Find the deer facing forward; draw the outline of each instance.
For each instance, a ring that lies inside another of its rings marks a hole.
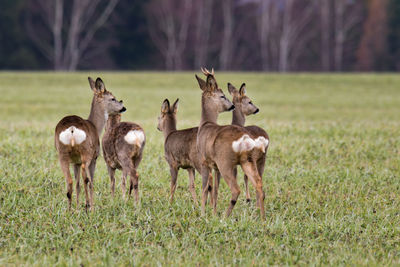
[[[87,120],[75,115],[64,117],[57,125],[55,129],[55,145],[58,155],[61,168],[66,181],[67,189],[67,196],[69,203],[69,209],[71,209],[73,186],[73,182],[69,168],[71,163],[74,168],[74,174],[76,182],[76,197],[77,206],[79,206],[80,182],[80,175],[82,172],[86,199],[86,210],[90,207],[91,211],[93,208],[93,185],[96,162],[100,149],[99,137],[103,129],[108,116],[124,111],[125,109],[121,103],[117,101],[111,92],[107,91],[103,82],[99,77],[95,81],[89,77],[88,80],[93,93],[92,103],[89,117]]]

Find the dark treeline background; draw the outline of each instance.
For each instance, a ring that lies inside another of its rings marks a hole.
[[[25,69],[40,70],[44,69],[67,70],[87,69],[160,70],[175,70],[198,69],[202,66],[212,67],[222,70],[297,71],[400,71],[400,0],[146,0],[0,0],[0,69]]]

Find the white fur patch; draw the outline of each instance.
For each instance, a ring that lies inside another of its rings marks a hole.
[[[108,114],[106,110],[104,114],[105,116],[105,120],[107,123],[109,115]]]
[[[140,147],[141,147],[145,139],[145,135],[144,135],[143,131],[139,130],[131,130],[125,135],[124,139],[127,143],[132,144],[134,144]]]
[[[235,140],[232,144],[233,151],[239,153],[252,150],[255,146],[256,143],[255,142],[252,138],[248,137],[250,136],[246,134],[244,135],[236,141]]]
[[[86,140],[86,133],[82,130],[73,126],[70,127],[63,131],[59,134],[59,140],[65,145],[70,145],[74,146],[76,144],[80,144],[84,141]]]
[[[264,154],[267,146],[268,146],[269,142],[269,140],[262,136],[260,136],[256,139],[255,140],[255,147],[259,148]]]

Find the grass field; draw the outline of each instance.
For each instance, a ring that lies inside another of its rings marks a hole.
[[[400,75],[307,75],[285,75],[246,73],[217,73],[216,79],[227,94],[226,83],[230,82],[237,86],[246,81],[248,94],[260,109],[260,113],[248,118],[248,124],[256,124],[267,130],[271,140],[263,182],[266,195],[266,222],[261,222],[254,202],[255,192],[251,186],[253,202],[247,205],[243,191],[230,219],[223,216],[231,196],[225,181],[220,183],[219,216],[215,217],[207,206],[207,216],[201,217],[199,208],[194,206],[187,188],[188,180],[186,170],[179,173],[175,202],[171,205],[167,200],[169,193],[169,169],[163,157],[163,136],[155,129],[162,100],[180,98],[178,117],[178,129],[198,125],[200,117],[200,92],[193,73],[77,73],[73,74],[53,73],[3,73],[0,76],[0,265],[59,266],[80,265],[88,266],[107,265],[294,265],[400,265]],[[95,178],[95,211],[86,215],[84,209],[84,194],[81,194],[81,206],[68,213],[65,183],[57,159],[54,143],[54,127],[63,116],[74,113],[86,118],[90,109],[91,93],[87,80],[88,75],[102,77],[108,89],[125,102],[127,110],[122,119],[139,123],[144,127],[147,137],[143,160],[139,169],[141,204],[135,207],[132,199],[126,203],[122,200],[119,187],[121,172],[117,173],[117,187],[115,199],[110,196],[109,181],[103,158],[99,158]],[[222,124],[230,123],[231,113],[223,113],[218,121]],[[199,196],[201,180],[197,173],[196,184]],[[242,173],[237,179],[244,190]]]

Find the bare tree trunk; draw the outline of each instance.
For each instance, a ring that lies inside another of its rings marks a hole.
[[[55,70],[76,70],[83,54],[87,52],[88,47],[92,40],[97,30],[104,25],[117,4],[119,0],[108,0],[103,10],[98,12],[97,8],[102,0],[74,0],[72,3],[72,8],[70,22],[69,24],[63,23],[64,19],[64,10],[66,9],[64,0],[31,0],[33,4],[38,4],[38,8],[36,8],[43,17],[44,22],[48,28],[50,37],[47,41],[42,37],[38,37],[33,25],[33,21],[27,21],[27,27],[29,35],[40,50],[53,64]],[[65,46],[63,46],[63,32],[67,32]],[[70,3],[68,0],[66,3]]]
[[[330,71],[331,62],[330,61],[331,55],[330,43],[331,23],[330,12],[331,8],[330,4],[330,0],[320,0],[320,12],[321,34],[321,66],[323,71]]]
[[[337,71],[342,71],[343,47],[345,39],[344,22],[343,24],[344,18],[344,14],[345,4],[344,0],[336,0],[335,3],[335,50],[334,48],[335,70]]]
[[[268,71],[270,66],[269,59],[269,48],[268,41],[269,33],[270,29],[269,29],[271,21],[270,20],[270,16],[269,16],[271,5],[270,0],[264,0],[260,2],[261,13],[259,25],[260,46],[260,50],[261,58],[262,68],[264,71]]]
[[[192,4],[192,0],[185,0],[183,8],[183,14],[179,33],[178,34],[178,39],[176,52],[175,67],[176,70],[182,70],[183,68],[183,59],[184,51],[186,47],[188,31],[189,24],[190,24],[189,20],[191,15]]]
[[[62,48],[62,37],[63,17],[63,0],[55,0],[55,14],[53,30],[54,46],[54,69],[59,71],[62,67],[62,59],[63,55]]]
[[[288,72],[289,49],[291,33],[292,30],[291,25],[291,16],[292,8],[294,1],[295,0],[287,0],[286,5],[283,12],[282,35],[281,33],[280,43],[279,64],[279,71],[284,72]]]
[[[205,65],[207,59],[208,53],[208,45],[213,11],[212,7],[214,0],[204,0],[199,2],[197,18],[197,26],[195,47],[194,52],[195,50],[194,58],[195,56],[194,63],[194,68],[197,69]]]
[[[231,60],[233,45],[233,31],[234,23],[233,18],[234,14],[233,13],[234,9],[232,0],[223,0],[222,3],[223,14],[224,28],[222,39],[221,49],[220,56],[220,67],[222,70],[226,70],[230,68]]]

